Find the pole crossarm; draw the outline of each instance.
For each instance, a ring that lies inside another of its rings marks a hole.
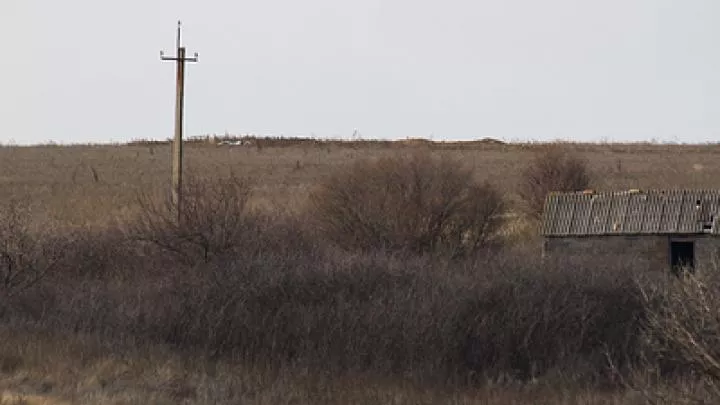
[[[160,56],[161,60],[166,61],[189,62],[198,62],[198,54],[196,51],[192,57],[185,57],[184,52],[180,52],[180,48],[181,49],[185,50],[181,43],[181,21],[178,21],[177,34],[176,45],[177,43],[177,56],[165,56],[164,51],[160,50]]]
[[[164,61],[170,61],[191,62],[198,62],[198,57],[197,53],[192,57],[191,58],[187,57],[182,58],[174,57],[167,57],[163,55],[162,50],[161,52],[161,60]]]

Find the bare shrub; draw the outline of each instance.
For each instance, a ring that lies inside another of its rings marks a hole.
[[[50,229],[41,229],[33,223],[32,210],[26,201],[13,200],[0,206],[0,294],[8,297],[22,292],[32,287],[38,283],[51,271],[55,268],[64,253],[63,243],[59,240],[52,240]]]
[[[128,272],[139,271],[140,263],[148,260],[137,256],[132,249],[133,245],[119,227],[114,224],[109,224],[102,227],[81,226],[62,230],[61,236],[73,242],[68,246],[62,262],[62,271],[58,272],[59,276],[66,280],[71,279],[109,279],[118,277]],[[124,260],[117,260],[120,256]]]
[[[672,276],[658,280],[645,280],[642,284],[642,296],[647,315],[642,336],[646,352],[644,368],[654,372],[654,379],[652,383],[632,381],[633,385],[644,391],[649,398],[658,401],[667,397],[680,395],[689,403],[720,403],[720,277],[715,269],[708,272],[691,273],[687,272],[678,278]],[[666,384],[674,379],[675,384]]]
[[[518,191],[520,196],[524,201],[528,214],[533,217],[540,218],[543,212],[546,197],[551,192],[581,191],[589,188],[592,178],[586,161],[561,146],[553,145],[537,155],[524,169]]]
[[[310,194],[309,200],[314,221],[323,235],[344,249],[365,251],[378,250],[404,251],[418,253],[445,253],[456,255],[473,252],[487,246],[495,237],[505,211],[504,199],[498,191],[488,184],[477,184],[472,177],[472,173],[455,160],[434,157],[429,152],[417,152],[412,154],[369,160],[361,160],[348,168],[332,174]]]
[[[583,384],[602,381],[606,347],[610,349],[614,361],[620,365],[635,350],[637,339],[637,312],[642,309],[631,285],[609,273],[593,275],[592,269],[542,267],[527,257],[510,257],[479,266],[469,261],[457,261],[460,271],[447,272],[443,261],[430,257],[407,257],[380,253],[358,254],[328,250],[320,258],[267,251],[254,258],[199,264],[202,272],[184,269],[159,277],[143,274],[120,282],[92,281],[53,284],[54,304],[42,313],[49,329],[127,338],[131,341],[162,343],[201,357],[238,359],[244,363],[277,366],[298,365],[320,371],[376,373],[381,376],[400,375],[420,381],[465,381],[473,383],[509,377],[514,381],[551,378]]]
[[[514,379],[523,380],[562,375],[561,379],[591,380],[607,382],[610,374],[605,364],[606,354],[624,367],[635,358],[638,345],[637,332],[643,309],[631,279],[620,275],[612,266],[617,264],[594,263],[587,261],[576,267],[568,264],[549,264],[538,266],[524,257],[512,263],[495,264],[497,273],[489,276],[462,318],[468,334],[464,355],[465,365],[485,377],[506,373]]]
[[[148,242],[175,255],[188,263],[200,261],[208,262],[214,257],[220,256],[231,251],[240,244],[245,237],[252,234],[253,216],[249,209],[248,204],[252,191],[252,186],[249,180],[233,176],[217,178],[202,178],[192,175],[184,178],[180,215],[177,214],[178,209],[169,192],[159,197],[143,194],[137,199],[141,209],[139,219],[130,225],[129,232],[133,239]]]

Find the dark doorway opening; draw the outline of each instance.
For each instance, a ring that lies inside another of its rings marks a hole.
[[[671,265],[673,272],[677,274],[684,270],[694,270],[694,243],[691,241],[671,241],[670,245]]]

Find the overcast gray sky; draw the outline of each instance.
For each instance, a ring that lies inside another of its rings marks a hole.
[[[493,137],[508,140],[652,140],[686,142],[720,141],[720,3],[716,0],[315,0],[296,1],[288,0],[123,0],[0,0],[0,142],[21,144],[52,141],[65,143],[122,141],[138,138],[164,139],[172,135],[174,99],[174,64],[158,60],[161,48],[174,54],[175,21],[182,18],[187,51],[200,53],[200,63],[187,66],[186,135],[222,133],[286,136],[350,137],[356,128],[364,138],[432,137],[436,140]]]

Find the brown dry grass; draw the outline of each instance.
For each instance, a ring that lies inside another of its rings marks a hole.
[[[49,215],[74,224],[102,224],[123,215],[135,205],[135,191],[159,189],[167,186],[170,163],[170,147],[162,145],[70,146],[0,147],[0,184],[5,199],[14,196],[29,197]],[[240,176],[248,176],[258,184],[255,205],[269,207],[301,206],[307,197],[309,188],[341,166],[349,165],[360,158],[387,156],[409,148],[431,148],[438,153],[462,160],[472,171],[478,181],[486,180],[512,194],[516,193],[523,166],[545,145],[519,144],[500,145],[480,143],[409,146],[388,146],[384,143],[309,143],[300,145],[280,147],[190,145],[186,149],[186,166],[189,170],[223,174],[231,172]],[[718,186],[714,174],[720,170],[720,146],[715,145],[591,144],[564,144],[588,161],[592,172],[597,175],[597,189],[710,188]]]
[[[338,404],[387,404],[528,405],[532,404],[563,405],[579,404],[583,405],[644,404],[639,394],[631,391],[601,391],[578,387],[560,391],[552,386],[540,385],[530,386],[502,384],[463,389],[426,387],[399,379],[391,379],[362,373],[333,377],[308,368],[292,367],[273,369],[260,366],[251,367],[227,361],[210,361],[174,353],[163,346],[144,345],[138,348],[128,344],[114,347],[90,338],[76,337],[69,339],[60,336],[20,338],[4,327],[0,332],[0,352],[22,352],[24,363],[0,379],[1,405],[129,404],[265,404],[269,405]]]
[[[267,140],[248,146],[214,146],[197,143],[188,146],[186,168],[207,176],[248,176],[256,186],[251,205],[283,219],[239,251],[236,263],[216,263],[208,267],[186,267],[157,252],[125,243],[117,226],[138,217],[136,196],[168,187],[169,145],[1,147],[0,152],[0,185],[3,201],[29,198],[36,223],[54,223],[52,233],[72,232],[75,247],[68,253],[63,270],[21,300],[0,304],[0,390],[9,394],[0,403],[38,403],[47,398],[74,403],[302,404],[306,403],[601,404],[644,404],[638,393],[615,387],[610,391],[593,382],[600,352],[597,343],[620,342],[631,320],[613,314],[617,305],[630,309],[614,277],[581,283],[576,271],[537,278],[533,246],[505,253],[502,257],[459,263],[401,260],[319,251],[303,232],[303,212],[311,188],[337,170],[364,158],[390,156],[403,149],[429,149],[465,163],[478,182],[488,181],[516,201],[523,167],[544,145],[509,145],[484,142],[457,144],[362,142],[280,142]],[[602,189],[648,188],[715,188],[719,164],[719,145],[563,145],[587,160]],[[520,383],[503,373],[518,367],[533,371],[538,358],[548,363],[549,373],[538,381]],[[533,243],[535,235],[517,217],[507,231],[515,243]],[[454,378],[458,363],[474,372],[474,384],[435,381]],[[465,338],[485,351],[458,358],[455,345],[468,344]],[[581,340],[568,325],[592,325]],[[302,356],[319,359],[330,364],[325,370]]]

